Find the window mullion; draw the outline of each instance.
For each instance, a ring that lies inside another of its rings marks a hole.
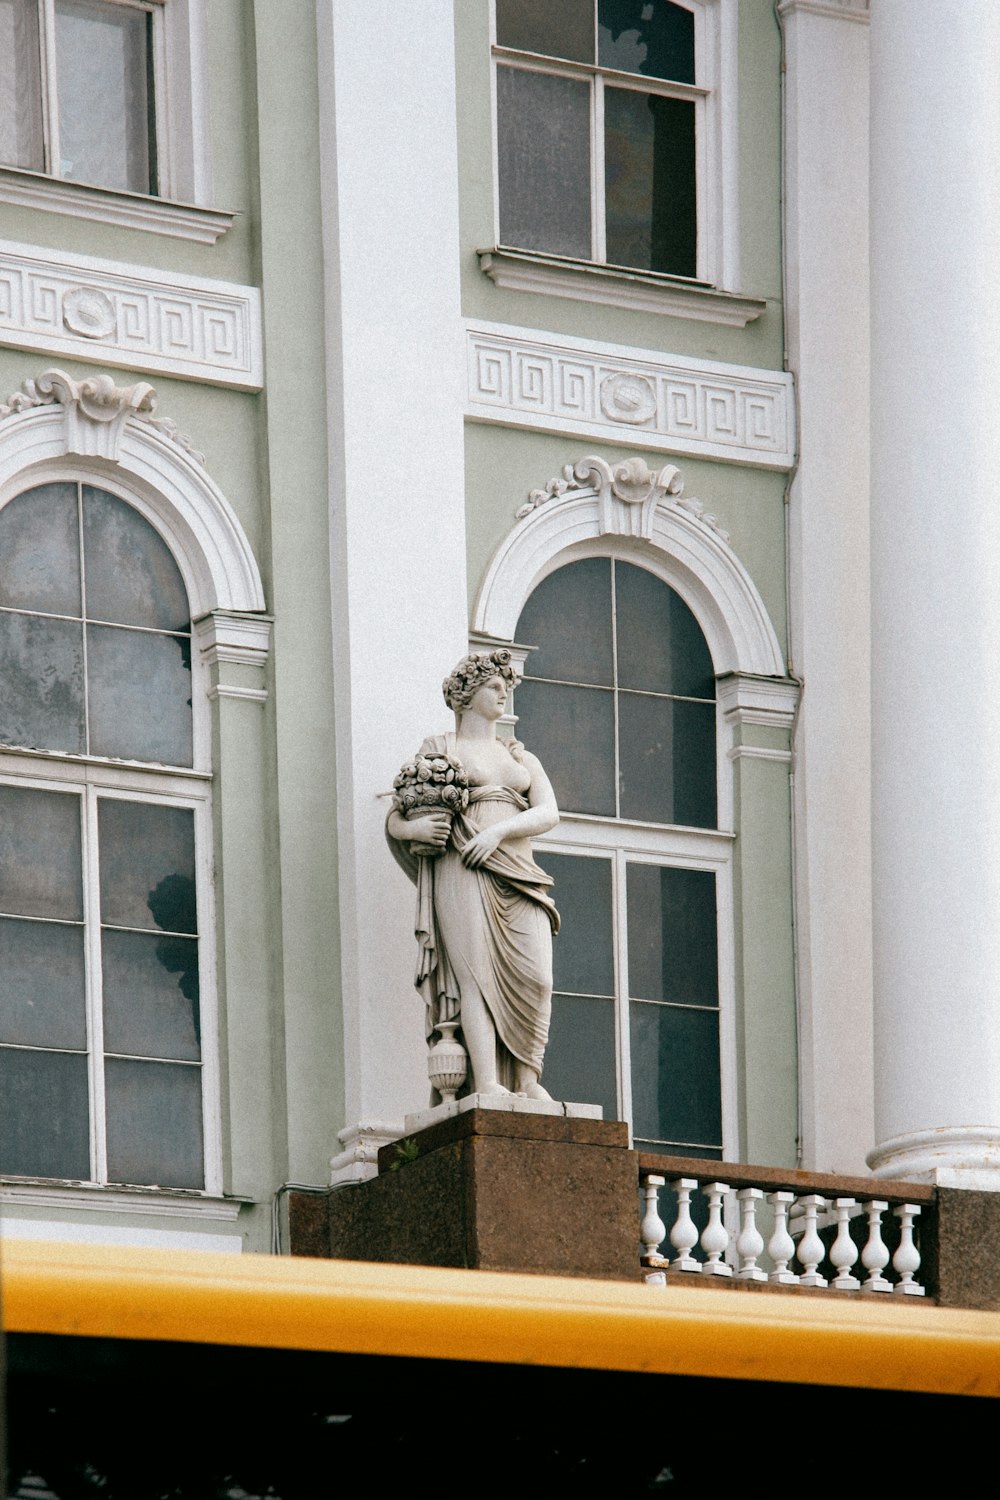
[[[599,263],[606,262],[605,162],[604,101],[604,80],[598,73],[593,79],[591,97],[591,134],[592,140],[591,161],[592,165],[591,192],[592,258]]]
[[[106,1109],[105,1102],[101,929],[97,811],[97,789],[88,786],[84,792],[83,858],[85,933],[85,959],[90,1082],[92,1171],[96,1182],[107,1183]]]
[[[613,864],[613,881],[616,996],[616,1040],[618,1095],[621,1118],[628,1123],[631,1138],[633,1131],[632,1106],[629,997],[628,956],[627,868],[625,852],[616,849]]]
[[[55,0],[39,0],[39,26],[45,167],[48,173],[57,177],[62,177],[58,107],[57,80],[55,10]]]

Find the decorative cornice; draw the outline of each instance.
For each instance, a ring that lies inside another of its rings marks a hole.
[[[0,171],[0,203],[50,212],[207,244],[214,244],[232,225],[235,219],[234,212],[214,209],[61,180],[24,170],[5,166]]]
[[[799,12],[810,13],[835,19],[865,23],[869,22],[869,0],[779,0],[778,13],[780,17]]]
[[[68,425],[66,452],[116,460],[123,427],[128,417],[136,418],[155,430],[198,462],[203,463],[204,457],[170,419],[154,417],[158,398],[154,388],[144,381],[127,387],[116,387],[111,376],[103,373],[77,381],[61,370],[52,368],[33,379],[24,380],[21,388],[0,405],[0,422],[34,408],[59,404],[66,410]]]
[[[515,426],[780,470],[792,467],[795,445],[792,376],[784,372],[689,359],[679,356],[661,357],[627,346],[604,344],[498,324],[470,321],[466,326],[469,418]]]
[[[85,360],[93,360],[96,347],[103,361],[248,390],[260,389],[263,381],[260,294],[255,287],[164,273],[152,275],[144,268],[81,255],[58,255],[14,242],[0,241],[0,343]]]
[[[801,683],[792,677],[765,677],[747,673],[728,673],[717,680],[717,698],[725,718],[731,723],[786,730],[792,730],[801,693]],[[786,759],[788,753],[783,750],[774,752],[751,746],[741,746],[734,749],[733,753]]]
[[[652,272],[633,271],[594,263],[570,261],[519,250],[499,248],[478,251],[481,269],[498,286],[517,291],[545,294],[639,311],[739,327],[759,318],[767,309],[766,299],[748,297]]]
[[[558,498],[573,490],[590,490],[597,496],[600,508],[600,534],[614,533],[649,538],[652,533],[652,516],[658,505],[668,505],[684,511],[728,542],[729,537],[714,514],[707,512],[700,501],[683,496],[683,480],[679,470],[671,464],[651,471],[643,458],[638,456],[627,459],[613,467],[600,457],[593,455],[572,464],[565,465],[560,476],[554,477],[544,487],[530,491],[527,502],[515,512],[516,519],[522,520],[551,499]]]
[[[243,666],[264,667],[269,652],[272,618],[266,615],[217,610],[195,621],[193,627],[201,655],[209,665],[232,664]],[[226,693],[231,696],[257,695],[257,689],[238,692],[227,688]]]

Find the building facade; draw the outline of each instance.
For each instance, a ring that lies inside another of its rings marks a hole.
[[[875,1169],[989,1187],[1000,1122],[984,932],[992,932],[987,767],[967,786],[991,739],[989,694],[959,691],[992,634],[986,413],[994,203],[967,144],[1000,113],[1000,90],[984,77],[982,35],[997,25],[983,0],[945,18],[920,0],[651,0],[475,0],[395,8],[375,25],[368,6],[308,0],[7,0],[0,128],[0,548],[3,1023],[2,1211],[7,1234],[266,1251],[283,1187],[360,1181],[427,1095],[423,1009],[413,988],[413,893],[384,846],[385,792],[423,737],[449,727],[439,682],[465,651],[507,646],[524,671],[506,719],[550,770],[564,818],[536,850],[562,908],[547,1081],[554,1094],[602,1103],[645,1150],[845,1173]],[[941,108],[924,166],[949,210],[930,226],[906,142],[944,57],[976,108]],[[960,430],[972,527],[926,496]],[[944,675],[956,704],[943,783],[938,745],[915,714]],[[915,285],[944,299],[941,319],[913,316]]]

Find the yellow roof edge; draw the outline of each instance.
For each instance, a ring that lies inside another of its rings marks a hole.
[[[169,1251],[5,1239],[0,1250],[4,1326],[7,1331],[191,1342],[615,1370],[989,1396],[1000,1396],[1000,1314],[935,1308],[886,1294],[843,1301],[452,1269],[207,1252]]]

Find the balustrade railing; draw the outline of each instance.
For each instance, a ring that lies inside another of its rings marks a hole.
[[[729,1285],[765,1284],[775,1288],[799,1288],[923,1297],[919,1235],[921,1215],[933,1214],[934,1189],[914,1184],[789,1171],[688,1158],[640,1155],[641,1228],[641,1260],[649,1279],[699,1277],[704,1284]]]

